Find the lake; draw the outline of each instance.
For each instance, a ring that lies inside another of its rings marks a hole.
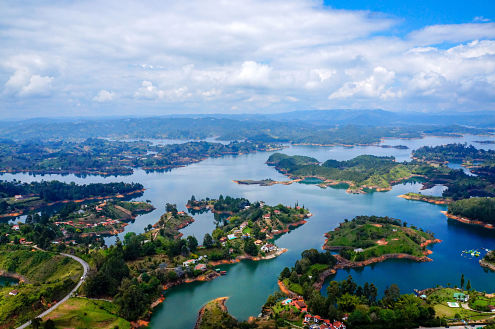
[[[173,288],[165,292],[166,301],[154,311],[151,321],[151,328],[193,328],[198,311],[206,302],[217,297],[226,296],[230,297],[226,304],[233,316],[240,320],[257,315],[269,294],[277,290],[277,277],[283,268],[293,266],[303,250],[310,248],[321,249],[324,239],[324,233],[336,227],[342,220],[359,215],[374,215],[395,217],[434,233],[443,242],[431,247],[433,262],[417,263],[406,261],[389,261],[364,268],[338,272],[332,279],[341,280],[351,274],[357,283],[374,282],[381,294],[389,284],[397,283],[403,293],[410,293],[414,288],[421,289],[437,285],[457,285],[463,272],[474,288],[480,290],[495,291],[495,273],[486,271],[479,266],[478,260],[461,257],[461,250],[481,248],[495,249],[495,231],[465,225],[448,220],[439,211],[447,209],[442,206],[402,199],[396,196],[409,192],[419,192],[421,184],[410,182],[397,185],[390,191],[365,194],[349,194],[343,189],[328,188],[323,189],[313,184],[276,185],[264,187],[256,185],[238,185],[232,180],[245,179],[260,179],[286,180],[287,178],[265,163],[271,152],[261,152],[238,156],[229,156],[211,159],[163,173],[146,173],[139,169],[131,176],[113,177],[90,176],[83,179],[72,175],[62,176],[58,175],[34,176],[26,174],[4,174],[0,179],[17,179],[23,181],[57,179],[63,181],[80,183],[122,181],[142,183],[147,188],[140,200],[151,200],[157,210],[140,216],[126,227],[126,231],[142,232],[148,224],[154,224],[165,210],[165,203],[176,203],[180,210],[186,210],[185,203],[193,195],[198,199],[206,197],[215,198],[220,194],[246,198],[251,201],[262,200],[269,204],[304,205],[314,214],[306,224],[277,239],[276,244],[280,247],[287,248],[288,252],[275,259],[258,262],[247,261],[222,267],[229,273],[210,282],[194,283]],[[466,136],[461,138],[435,137],[410,140],[388,139],[383,142],[388,145],[407,145],[410,149],[382,148],[377,146],[331,147],[292,146],[280,152],[292,155],[298,154],[314,157],[320,161],[330,159],[347,160],[361,154],[395,156],[398,162],[409,160],[412,149],[425,145],[431,146],[457,142],[472,142],[476,140],[494,140],[494,137]],[[205,233],[210,232],[216,227],[211,212],[194,216],[197,221],[180,231],[186,235],[195,235],[201,243]],[[422,193],[440,195],[444,187],[436,186]],[[477,148],[494,149],[495,145],[473,143]],[[115,242],[115,237],[105,239],[108,244]]]

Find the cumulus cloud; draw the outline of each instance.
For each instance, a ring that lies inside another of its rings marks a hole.
[[[243,0],[234,2],[211,0],[180,2],[150,2],[109,0],[104,3],[91,1],[70,3],[5,2],[0,4],[0,64],[0,103],[19,98],[19,107],[39,104],[38,96],[45,96],[55,110],[61,112],[72,104],[109,101],[116,106],[125,101],[128,113],[143,113],[149,104],[151,113],[160,114],[157,104],[176,109],[175,103],[191,112],[215,112],[221,109],[256,111],[260,106],[279,111],[297,108],[378,107],[389,109],[491,109],[495,104],[491,90],[495,90],[495,24],[480,17],[469,23],[425,26],[404,36],[394,34],[401,23],[400,18],[392,18],[365,11],[336,10],[324,5],[321,0]]]
[[[100,90],[100,92],[94,97],[93,98],[94,101],[99,102],[105,102],[113,100],[115,97],[116,96],[114,92],[109,91],[105,90]]]

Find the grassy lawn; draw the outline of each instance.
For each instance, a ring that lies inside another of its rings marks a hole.
[[[117,313],[116,306],[110,302],[98,300],[94,300],[82,298],[71,298],[42,320],[52,319],[55,322],[56,328],[72,328],[76,329],[91,328],[106,328],[111,329],[117,326],[120,329],[126,329],[131,327],[129,322],[122,318],[118,317]]]

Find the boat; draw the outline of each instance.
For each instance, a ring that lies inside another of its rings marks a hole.
[[[225,271],[220,271],[221,276],[222,275],[226,275],[228,273]]]

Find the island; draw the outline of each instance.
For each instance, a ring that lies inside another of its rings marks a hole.
[[[431,261],[427,256],[432,252],[425,247],[441,241],[434,237],[433,233],[426,232],[413,226],[407,228],[406,224],[397,219],[387,217],[369,216],[358,216],[351,220],[341,223],[338,228],[325,234],[326,240],[323,248],[327,250],[335,250],[339,251],[338,259],[343,263],[348,263],[349,267],[358,267],[392,258],[405,258],[420,262]]]
[[[479,197],[471,197],[473,198],[458,200],[449,204],[448,211],[442,212],[450,219],[452,219],[462,223],[469,224],[478,225],[486,228],[493,229],[495,224],[495,198]]]
[[[58,181],[43,181],[39,182],[23,183],[15,181],[0,181],[0,217],[16,217],[28,212],[53,206],[57,204],[74,203],[82,203],[95,200],[116,199],[128,199],[141,196],[144,190],[143,184],[135,183],[95,183],[79,185],[74,183],[65,183]]]
[[[275,167],[280,172],[286,174],[289,178],[304,181],[310,178],[321,187],[332,186],[347,186],[348,193],[365,193],[371,191],[386,191],[390,190],[392,185],[421,175],[414,174],[410,165],[395,162],[394,157],[381,157],[370,155],[362,155],[347,161],[328,160],[321,164],[314,158],[303,156],[290,156],[280,153],[275,153],[268,158],[267,164]]]
[[[424,195],[420,193],[408,192],[410,193],[402,194],[404,195],[400,195],[397,197],[403,198],[407,200],[419,201],[440,205],[447,205],[453,202],[452,198],[438,196],[434,196]]]

